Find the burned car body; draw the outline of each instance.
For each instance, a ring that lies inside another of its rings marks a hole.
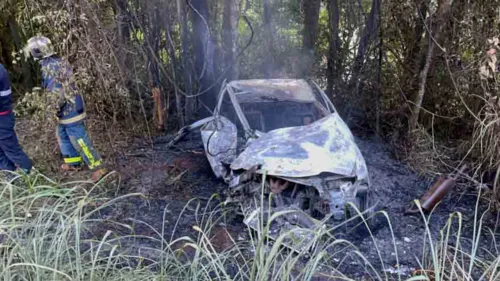
[[[316,84],[301,80],[282,80],[248,80],[234,81],[223,85],[213,116],[200,121],[181,131],[181,133],[196,128],[200,128],[206,155],[216,176],[224,180],[228,185],[228,197],[243,203],[246,216],[245,223],[256,229],[258,222],[257,212],[272,210],[295,210],[297,213],[289,217],[289,223],[306,227],[312,227],[320,220],[335,221],[353,217],[349,205],[354,204],[361,212],[368,208],[370,183],[367,168],[361,152],[356,145],[352,134],[325,94]],[[266,195],[272,193],[272,205],[263,210],[257,200],[251,200],[261,196],[262,186]],[[265,181],[261,182],[265,174]]]

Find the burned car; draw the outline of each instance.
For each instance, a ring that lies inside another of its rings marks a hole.
[[[217,177],[224,180],[228,184],[227,199],[242,203],[245,215],[245,224],[257,229],[261,212],[293,210],[285,218],[286,224],[311,228],[322,220],[329,222],[341,221],[355,215],[350,205],[356,206],[359,211],[368,210],[370,199],[370,181],[365,161],[349,129],[336,111],[333,105],[326,95],[315,83],[302,80],[244,80],[225,83],[221,89],[213,116],[199,121],[181,130],[176,140],[189,131],[200,127],[205,152],[213,171]],[[266,206],[258,199],[273,193],[271,206]]]

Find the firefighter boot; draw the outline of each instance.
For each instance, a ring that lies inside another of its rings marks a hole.
[[[107,171],[105,168],[101,168],[96,170],[92,173],[91,181],[95,183],[99,182],[108,172]]]
[[[82,168],[81,165],[76,166],[74,165],[70,165],[66,163],[65,163],[60,166],[61,171],[66,172],[76,172],[81,171]]]

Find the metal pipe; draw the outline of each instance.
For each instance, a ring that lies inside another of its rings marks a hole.
[[[459,175],[464,173],[464,172],[468,165],[463,165],[457,172],[451,175],[441,177],[437,180],[435,184],[431,186],[425,194],[420,197],[419,201],[423,211],[428,213],[434,209],[434,208],[444,197],[455,185]],[[404,214],[414,214],[419,213],[419,210],[413,206],[406,210]]]
[[[430,213],[433,209],[456,184],[456,181],[459,175],[463,173],[467,166],[463,165],[458,172],[451,176],[445,178],[443,177],[439,178],[437,182],[420,198],[420,202],[423,210]]]

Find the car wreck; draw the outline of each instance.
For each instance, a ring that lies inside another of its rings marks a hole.
[[[352,206],[362,212],[367,211],[370,207],[370,181],[365,161],[355,142],[352,134],[326,95],[315,83],[302,80],[243,80],[224,83],[218,97],[218,102],[212,116],[181,129],[172,144],[179,140],[191,130],[200,129],[205,152],[214,174],[227,183],[227,200],[241,204],[245,218],[244,223],[257,231],[262,223],[261,218],[266,218],[262,213],[282,212],[284,215],[274,220],[269,235],[275,238],[281,233],[298,226],[307,229],[314,228],[326,223],[335,223],[358,215]],[[270,204],[261,199],[272,194]],[[294,245],[296,249],[302,246]]]

